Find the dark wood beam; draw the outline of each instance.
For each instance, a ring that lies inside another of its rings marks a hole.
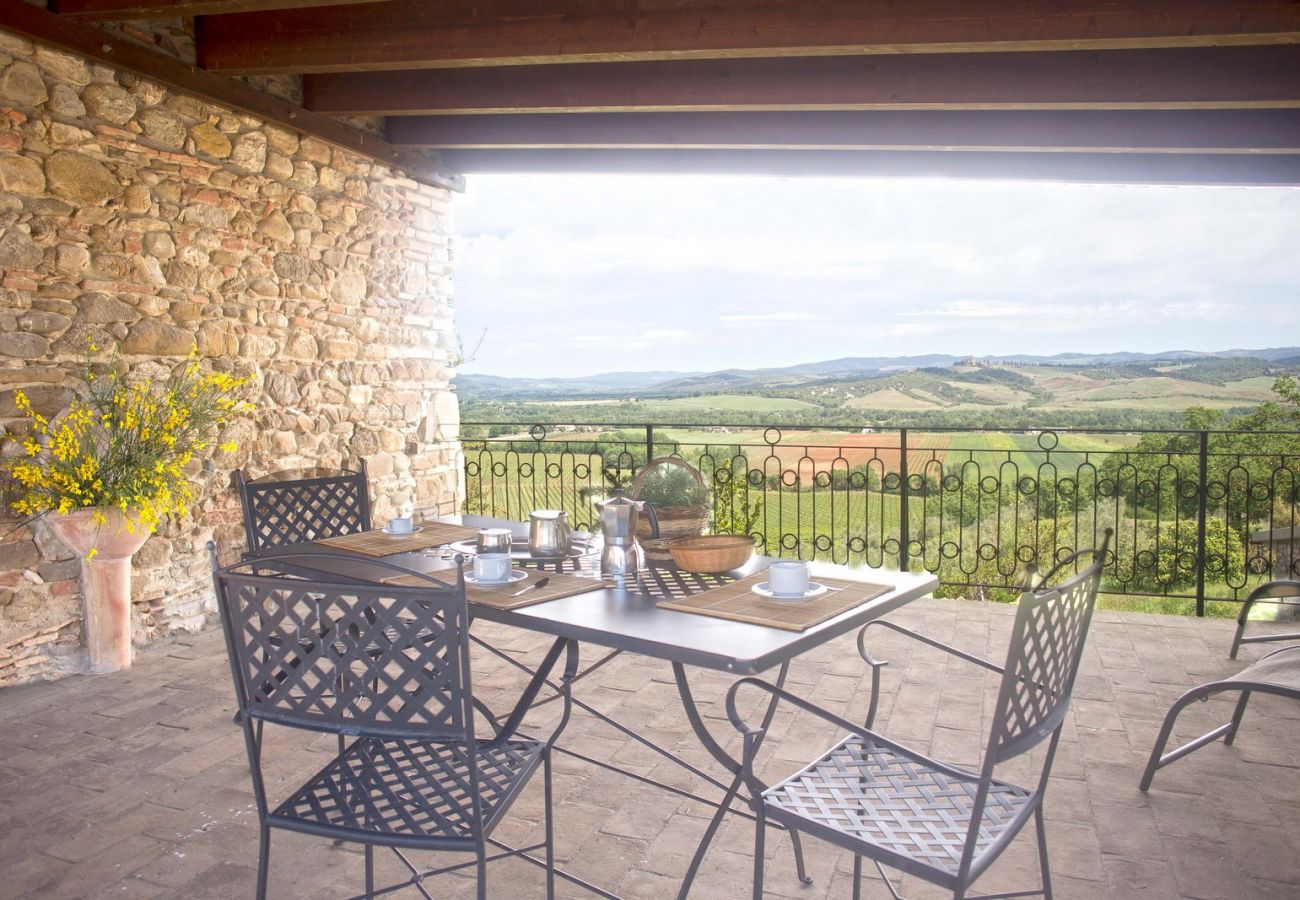
[[[307,107],[332,114],[469,114],[527,112],[615,112],[838,109],[892,109],[1239,108],[1300,106],[1300,45],[1240,48],[916,55],[785,59],[703,60],[441,70],[308,76],[303,81]]]
[[[388,118],[387,133],[392,143],[442,150],[638,150],[689,148],[693,150],[957,150],[1069,152],[1260,153],[1300,153],[1300,109],[1165,109],[1150,111],[1116,111],[983,112],[971,111],[708,113],[558,113],[547,116],[416,116]]]
[[[499,151],[447,151],[447,162],[466,174],[491,173],[623,172],[630,173],[797,175],[813,176],[844,175],[890,177],[944,177],[1139,184],[1259,185],[1300,186],[1300,156],[1024,153],[935,152],[672,150],[533,150]]]
[[[382,6],[218,16],[198,20],[199,64],[212,71],[247,73],[374,71],[400,69],[668,59],[1078,49],[1112,49],[1282,43],[1300,41],[1300,5],[1290,0],[997,0],[914,0],[886,3],[857,0],[803,0],[684,4],[627,0],[589,0],[583,3],[543,0],[522,4],[505,0],[402,0]]]
[[[0,0],[0,29],[104,63],[114,68],[140,75],[189,94],[317,138],[400,169],[416,180],[456,190],[463,190],[463,178],[420,151],[395,146],[382,139],[232,80],[185,64],[173,58],[109,34],[91,26],[74,22],[19,0]]]
[[[388,120],[388,139],[396,144],[442,149],[802,149],[1050,151],[1205,153],[1300,153],[1300,109],[1275,110],[1043,111],[916,111],[721,113],[622,113],[472,116],[394,117]]]
[[[60,15],[87,20],[116,20],[189,17],[219,13],[242,13],[383,2],[391,0],[54,0],[50,7]]]

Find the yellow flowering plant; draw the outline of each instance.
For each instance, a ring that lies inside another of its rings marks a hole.
[[[52,509],[64,515],[85,507],[98,509],[97,523],[104,524],[103,508],[118,508],[131,529],[137,526],[152,530],[168,515],[187,516],[195,490],[185,471],[195,456],[211,449],[212,433],[251,406],[234,395],[249,380],[221,372],[202,372],[196,351],[160,385],[128,380],[115,361],[97,368],[87,359],[81,398],[74,399],[66,413],[52,422],[35,410],[23,392],[15,392],[15,403],[31,424],[23,440],[24,453],[4,465],[20,490],[13,507],[19,514],[35,516]],[[217,447],[227,452],[236,449],[233,441]]]

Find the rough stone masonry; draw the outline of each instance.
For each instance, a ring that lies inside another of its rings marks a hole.
[[[133,595],[137,644],[177,629],[203,629],[215,613],[204,543],[214,536],[226,561],[243,545],[239,509],[230,479],[237,466],[256,476],[294,467],[368,465],[376,518],[403,504],[447,507],[457,497],[457,404],[449,386],[452,346],[449,193],[418,184],[382,164],[137,78],[0,32],[0,434],[0,453],[13,454],[24,425],[14,405],[14,390],[23,389],[40,412],[51,417],[67,407],[89,343],[120,346],[123,361],[143,377],[162,376],[195,346],[217,366],[255,378],[247,396],[257,410],[219,437],[238,441],[238,451],[217,453],[194,472],[203,494],[191,517],[153,535],[134,559]],[[10,516],[0,523],[0,686],[76,672],[81,665],[78,563],[40,521],[25,526]]]

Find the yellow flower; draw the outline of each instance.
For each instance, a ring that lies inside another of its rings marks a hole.
[[[229,440],[219,445],[219,449],[225,452],[234,452],[237,448],[237,442],[233,440]]]
[[[86,556],[87,560],[93,559],[99,552],[97,548],[91,548],[88,552]]]

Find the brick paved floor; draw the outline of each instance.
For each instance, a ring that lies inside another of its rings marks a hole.
[[[249,897],[254,883],[257,831],[241,736],[232,719],[231,691],[219,632],[147,648],[130,672],[0,691],[0,897]],[[1226,659],[1230,623],[1102,612],[1097,615],[1046,803],[1052,863],[1058,897],[1294,898],[1300,887],[1300,706],[1269,697],[1255,697],[1235,747],[1211,746],[1160,772],[1149,796],[1135,787],[1162,712],[1186,687],[1240,668]],[[567,869],[629,897],[671,897],[711,810],[562,755],[556,762],[557,854]],[[976,765],[995,683],[967,665],[896,638],[882,638],[879,651],[888,659],[879,724],[885,733],[960,764]],[[666,664],[623,656],[581,686],[580,696],[694,763],[713,766],[689,733]],[[362,888],[362,858],[357,848],[280,832],[272,839],[272,897],[346,897]],[[1011,607],[926,599],[894,618],[980,654],[1002,657]],[[799,661],[790,672],[791,687],[854,719],[865,713],[869,680],[849,636]],[[805,842],[813,885],[796,882],[788,841],[774,832],[768,842],[770,895],[806,899],[850,896],[851,857],[809,838]],[[665,760],[588,716],[574,715],[561,744],[684,787],[699,785]],[[748,897],[752,827],[733,817],[709,853],[693,897]],[[781,710],[763,756],[768,775],[790,771],[830,743],[832,735],[808,716]],[[315,769],[333,741],[320,737],[268,746],[271,791],[282,791]],[[1036,852],[1030,828],[976,886],[984,890],[1028,888],[1037,883]],[[506,860],[488,870],[492,897],[540,897],[542,873],[526,863]],[[538,779],[512,810],[497,833],[506,841],[531,841],[540,834],[541,788]],[[718,702],[729,678],[698,671],[692,674],[711,726],[733,749],[737,743]],[[486,655],[475,660],[478,691],[498,703],[519,687],[519,675]],[[488,625],[478,632],[518,656],[537,658],[545,642],[526,634]],[[1187,710],[1180,734],[1196,734],[1229,717],[1229,700]],[[430,884],[435,897],[471,896],[472,880],[452,874]],[[387,850],[377,853],[379,876],[401,874]],[[907,896],[941,896],[927,885],[907,879]],[[888,896],[873,872],[863,896]],[[553,703],[537,712],[539,729],[557,712]],[[591,896],[563,886],[561,896]]]

